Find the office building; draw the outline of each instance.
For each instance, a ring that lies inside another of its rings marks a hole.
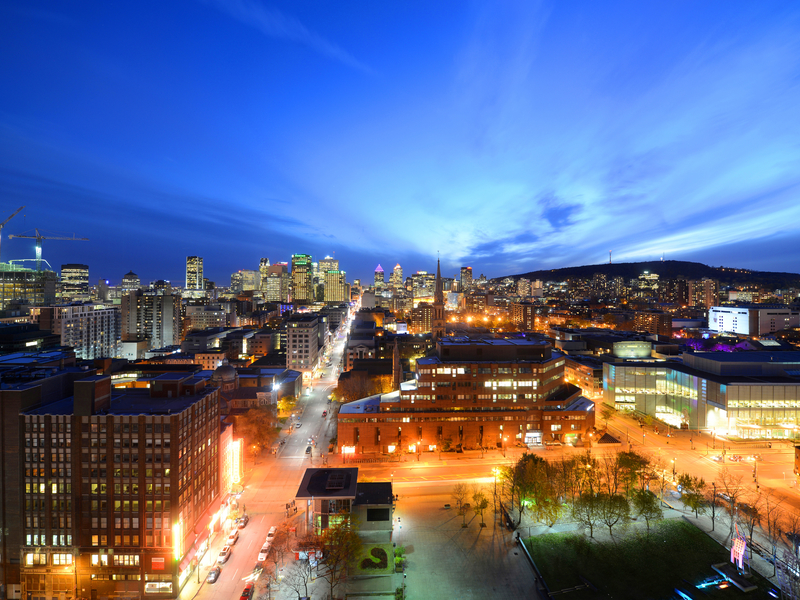
[[[689,281],[687,286],[688,304],[690,306],[702,307],[707,309],[719,305],[719,285],[717,281],[709,278]]]
[[[269,267],[265,291],[265,299],[269,302],[281,302],[285,303],[289,301],[290,287],[290,276],[288,270],[288,264],[284,262],[274,264]]]
[[[390,283],[393,287],[398,288],[403,287],[404,283],[403,270],[399,262],[394,268],[390,277]]]
[[[27,304],[33,306],[47,306],[55,303],[58,277],[54,272],[45,270],[39,271],[15,266],[8,263],[0,263],[0,310],[4,310],[9,306],[15,304]]]
[[[313,284],[313,267],[310,255],[302,254],[296,254],[292,256],[291,276],[292,290],[292,302],[300,304],[310,304],[315,302]]]
[[[304,380],[310,380],[313,373],[320,365],[321,351],[328,341],[330,334],[326,317],[315,313],[309,314],[295,314],[287,321],[287,349],[286,368],[303,373]]]
[[[472,287],[473,277],[472,271],[472,267],[461,267],[460,280],[461,284],[460,291],[466,293],[470,291]]]
[[[90,300],[89,279],[89,269],[87,265],[79,264],[67,264],[61,266],[61,279],[60,283],[61,299],[62,303],[75,302],[87,302]]]
[[[203,283],[203,258],[198,256],[190,256],[186,258],[186,284],[185,286],[187,290],[204,290]]]
[[[346,281],[346,272],[337,270],[329,270],[325,272],[324,301],[327,303],[340,303],[349,301],[349,287]]]
[[[259,263],[260,289],[263,291],[265,288],[265,280],[269,273],[269,268],[271,265],[269,258],[261,258]]]
[[[325,258],[319,261],[319,271],[322,277],[329,271],[335,271],[339,270],[339,262],[337,259],[327,256]]]
[[[376,289],[384,288],[385,283],[385,274],[383,269],[379,263],[375,270],[374,275],[374,285]]]
[[[661,311],[636,311],[634,314],[634,330],[640,332],[645,332],[658,335],[672,337],[672,314]]]
[[[708,328],[714,332],[723,333],[729,333],[746,336],[764,336],[782,330],[800,326],[800,311],[779,305],[755,304],[735,307],[731,306],[715,306],[710,309],[708,315]]]
[[[135,291],[141,289],[141,281],[138,275],[130,271],[122,278],[121,288],[123,293],[127,293],[131,291]]]

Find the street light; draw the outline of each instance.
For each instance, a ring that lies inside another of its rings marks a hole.
[[[493,496],[494,504],[494,508],[495,514],[497,511],[497,476],[500,471],[499,467],[494,467],[492,470],[494,477],[494,492]]]
[[[503,440],[503,453],[504,459],[506,456],[506,452],[507,436],[506,436],[502,438]]]
[[[673,479],[675,478],[676,474],[676,458],[674,458],[672,459],[673,467]]]

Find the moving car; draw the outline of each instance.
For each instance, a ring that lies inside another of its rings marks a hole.
[[[249,521],[249,515],[245,514],[237,520],[237,528],[240,529],[244,529],[247,525]]]
[[[323,417],[326,417],[327,415],[327,410],[324,410],[322,414]]]
[[[222,549],[219,554],[217,561],[220,565],[227,561],[231,554],[231,550],[230,546],[225,545]]]
[[[215,583],[218,579],[221,572],[221,568],[219,566],[215,566],[208,572],[206,580],[209,583]]]
[[[311,454],[312,450],[312,448],[310,445],[306,447],[305,453],[307,454]]]
[[[226,542],[226,545],[231,546],[235,545],[238,540],[239,536],[239,531],[235,528],[230,534]]]
[[[295,429],[299,429],[302,425],[302,424],[303,423],[299,422],[295,424]]]

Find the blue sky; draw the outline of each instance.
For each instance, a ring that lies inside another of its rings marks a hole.
[[[464,265],[492,277],[538,269],[607,262],[610,249],[616,262],[670,258],[765,270],[800,271],[800,4],[793,2],[602,2],[577,0],[544,2],[365,2],[229,0],[175,0],[168,2],[35,2],[0,3],[0,222],[21,204],[27,207],[3,229],[2,260],[33,257],[33,241],[6,238],[38,228],[48,234],[89,236],[90,242],[44,242],[44,256],[56,269],[68,261],[89,263],[91,278],[118,281],[130,269],[146,279],[183,280],[185,255],[203,255],[207,276],[224,286],[237,269],[257,268],[259,257],[288,261],[292,253],[335,254],[350,277],[370,278],[375,265],[401,264],[406,272],[434,269],[438,251],[448,276]]]

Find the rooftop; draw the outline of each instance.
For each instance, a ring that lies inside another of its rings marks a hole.
[[[307,468],[296,495],[296,499],[329,498],[347,498],[356,499],[358,468]]]
[[[353,505],[391,505],[393,502],[392,482],[364,482],[357,484],[356,498]]]

